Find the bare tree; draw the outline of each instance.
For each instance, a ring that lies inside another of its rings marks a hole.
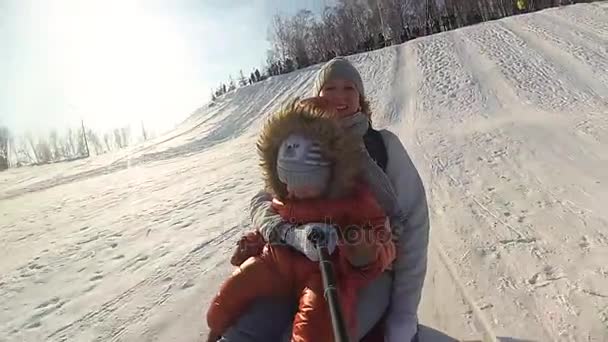
[[[232,77],[233,76],[229,76],[229,83],[228,87],[227,92],[230,92],[236,89],[236,86],[234,81]]]
[[[23,139],[20,139],[18,144],[16,146],[16,158],[17,166],[32,164],[36,163],[36,161],[32,155],[30,148],[27,141]]]
[[[405,19],[404,15],[406,2],[397,0],[385,0],[381,9],[383,13],[384,22],[388,30],[384,31],[387,40],[396,43],[401,43],[402,32],[406,25]]]
[[[57,132],[56,130],[52,130],[49,135],[49,147],[51,148],[52,152],[52,161],[56,161],[60,160],[66,156],[62,156],[62,148],[60,147],[60,143]]]
[[[76,157],[80,158],[81,157],[88,157],[89,155],[88,147],[85,141],[85,136],[80,134],[79,133],[77,141],[76,139],[77,145]]]
[[[43,139],[39,139],[39,140],[36,145],[35,153],[37,160],[38,158],[38,163],[49,163],[53,161],[53,155],[48,142]]]
[[[10,167],[14,167],[18,160],[17,147],[16,149],[15,138],[9,131],[8,145],[7,149],[9,153],[7,157],[8,166]]]
[[[239,81],[239,86],[242,87],[247,85],[247,80],[244,75],[242,70],[239,71],[239,76],[238,83]]]
[[[123,145],[123,147],[126,147],[130,145],[131,141],[131,130],[130,126],[127,126],[120,129],[121,138]]]
[[[147,141],[148,139],[148,134],[144,126],[144,124],[142,120],[141,122],[142,136],[144,141]]]
[[[120,149],[121,149],[125,147],[122,137],[121,130],[119,129],[114,129],[114,141],[116,146]]]
[[[290,36],[288,32],[288,28],[287,24],[282,16],[277,13],[272,19],[271,26],[270,39],[273,43],[273,49],[272,49],[275,54],[276,55],[271,57],[273,58],[285,60],[289,55],[289,43]]]
[[[80,155],[88,158],[90,155],[90,153],[87,139],[86,132],[83,119],[82,121],[81,119],[81,129],[79,143],[79,150],[81,151]]]
[[[353,21],[348,10],[346,3],[341,6],[335,7],[335,19],[336,29],[339,33],[338,50],[341,55],[348,55],[356,52],[356,44],[357,46],[356,38],[351,28]]]
[[[298,68],[308,67],[311,64],[310,51],[306,48],[311,46],[310,41],[310,31],[312,26],[313,20],[312,12],[308,10],[301,10],[291,19],[290,28],[292,38],[291,41],[292,59],[296,61]]]
[[[0,172],[9,168],[9,146],[10,133],[7,127],[0,127]]]
[[[27,132],[25,135],[25,143],[26,141],[25,148],[26,150],[33,152],[33,154],[34,158],[31,158],[31,154],[28,154],[34,163],[39,163],[40,159],[37,153],[36,145],[35,142],[33,134],[31,132]]]
[[[101,141],[99,137],[93,130],[89,128],[86,132],[87,141],[89,142],[89,146],[91,146],[95,154],[95,155],[99,155],[103,153],[104,152],[103,147]]]
[[[74,133],[72,129],[68,127],[65,137],[64,149],[63,154],[65,158],[70,159],[76,156],[76,145],[75,143],[76,139],[74,139]]]
[[[112,145],[113,138],[112,140],[113,136],[112,133],[106,132],[103,137],[106,148],[106,151],[112,151],[113,149],[113,143]]]

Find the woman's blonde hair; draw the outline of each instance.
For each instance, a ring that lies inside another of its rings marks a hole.
[[[367,115],[371,126],[372,120],[372,114],[371,107],[369,103],[363,94],[358,95],[360,96],[359,103],[361,108],[361,112]]]

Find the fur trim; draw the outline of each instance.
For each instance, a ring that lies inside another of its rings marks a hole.
[[[360,172],[361,156],[360,152],[362,143],[361,139],[345,131],[340,125],[338,120],[330,117],[328,113],[308,105],[301,105],[297,99],[272,116],[264,126],[257,143],[257,149],[261,159],[261,166],[265,183],[268,190],[281,200],[285,199],[287,195],[286,185],[280,181],[276,170],[278,153],[281,143],[290,135],[295,133],[310,137],[319,141],[323,157],[332,163],[332,171],[327,195],[332,198],[341,197],[353,191],[356,184],[356,179]]]
[[[371,125],[372,121],[372,114],[371,107],[369,103],[362,94],[361,96],[360,94],[360,100],[361,112],[362,112],[368,116]]]

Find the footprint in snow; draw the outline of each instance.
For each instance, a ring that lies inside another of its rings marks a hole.
[[[586,251],[589,250],[590,246],[590,244],[589,240],[587,236],[583,235],[581,239],[578,244],[580,248]]]
[[[44,268],[44,267],[45,266],[34,263],[32,263],[28,265],[28,268],[32,270],[38,270]]]
[[[93,284],[91,285],[87,288],[84,291],[83,289],[83,294],[86,293],[90,292],[91,291],[97,287],[97,284]]]
[[[103,275],[96,275],[92,277],[91,276],[90,281],[95,281],[99,280],[103,278]]]
[[[54,297],[42,303],[35,308],[37,309],[41,309],[57,303],[61,300],[60,299],[59,297]]]
[[[29,329],[34,329],[40,327],[41,325],[40,321],[37,321],[33,322],[25,326],[27,327],[24,328]]]
[[[143,255],[139,257],[136,260],[136,262],[139,262],[147,260],[149,257],[147,255]]]

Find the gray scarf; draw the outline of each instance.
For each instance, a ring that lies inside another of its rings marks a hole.
[[[391,182],[386,173],[377,164],[372,158],[367,151],[362,140],[361,140],[363,159],[362,167],[365,178],[376,198],[391,220],[398,219],[402,216],[396,194]],[[342,127],[355,134],[363,138],[369,127],[370,123],[368,117],[363,113],[359,112],[341,120]]]

